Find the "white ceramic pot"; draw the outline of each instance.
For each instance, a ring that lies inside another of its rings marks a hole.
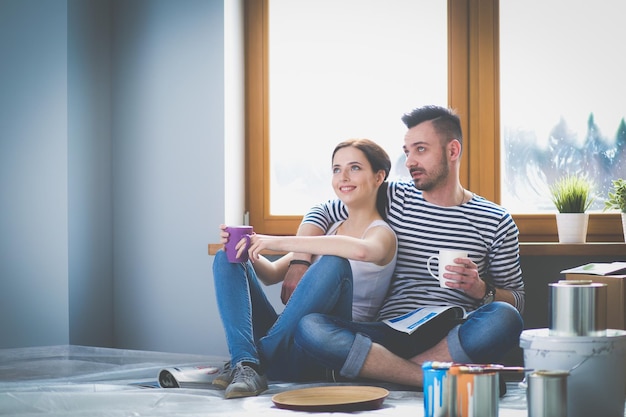
[[[623,228],[624,240],[626,243],[626,213],[621,213],[622,224]]]
[[[559,237],[559,243],[585,243],[587,234],[589,213],[557,213],[556,215],[558,235]]]

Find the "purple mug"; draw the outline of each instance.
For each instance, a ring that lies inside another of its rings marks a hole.
[[[250,237],[253,232],[253,226],[226,226],[225,231],[229,233],[229,237],[224,247],[229,262],[234,263],[243,263],[248,261],[248,249],[251,243]],[[235,247],[242,238],[245,238],[247,242],[246,245],[245,250],[240,257],[237,257],[237,250]]]

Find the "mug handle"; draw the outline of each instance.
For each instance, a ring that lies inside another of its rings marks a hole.
[[[431,268],[430,263],[432,259],[438,259],[438,256],[436,255],[432,255],[434,256],[430,256],[427,261],[427,268],[430,275],[438,280],[439,280],[439,277],[432,272]]]
[[[251,236],[250,234],[246,234],[241,237],[246,239],[245,251],[248,251],[251,245]]]

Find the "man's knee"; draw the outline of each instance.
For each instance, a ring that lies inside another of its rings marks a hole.
[[[492,324],[498,324],[506,329],[507,333],[520,335],[524,326],[522,317],[518,310],[509,303],[501,302],[495,302],[483,307],[486,308],[491,308],[497,316],[499,318]]]
[[[489,362],[498,359],[510,349],[519,343],[519,338],[523,328],[523,321],[519,312],[511,304],[500,302],[494,302],[481,308],[470,315],[467,321],[458,328],[457,339],[462,351],[474,362]]]
[[[307,350],[315,350],[315,347],[320,345],[323,346],[326,341],[326,333],[321,331],[321,328],[326,321],[324,314],[312,313],[301,318],[297,325],[294,337],[295,343]]]

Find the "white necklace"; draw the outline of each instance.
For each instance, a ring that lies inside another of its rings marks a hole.
[[[461,188],[462,192],[462,198],[459,204],[458,204],[459,206],[463,204],[465,199],[465,190],[462,186]]]

